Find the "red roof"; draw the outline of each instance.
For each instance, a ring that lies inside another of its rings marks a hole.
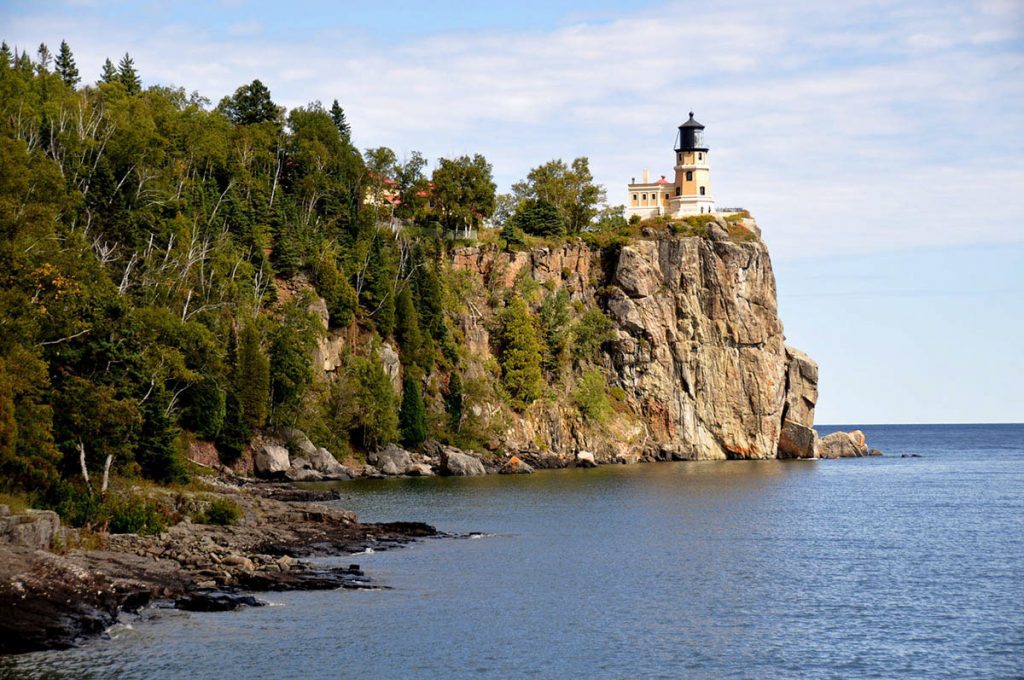
[[[664,185],[668,184],[672,184],[670,182],[666,180],[666,178],[663,174],[657,182],[656,180],[656,184]]]

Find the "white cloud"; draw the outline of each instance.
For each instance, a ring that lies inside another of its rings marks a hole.
[[[479,151],[492,161],[500,183],[507,186],[534,165],[553,157],[589,156],[598,179],[607,184],[610,200],[624,200],[624,182],[648,166],[655,175],[671,171],[674,130],[691,107],[706,126],[712,148],[714,193],[720,202],[745,205],[758,215],[770,243],[781,255],[880,250],[911,245],[1024,240],[1024,161],[1024,95],[1021,5],[1012,1],[973,5],[855,0],[839,6],[780,0],[769,8],[760,2],[727,2],[701,8],[673,3],[624,12],[611,22],[565,24],[544,31],[456,33],[377,40],[333,22],[300,41],[281,37],[255,11],[225,39],[214,38],[203,27],[143,26],[49,15],[9,21],[10,40],[30,45],[69,39],[83,72],[97,72],[104,56],[131,52],[145,80],[179,84],[215,100],[257,76],[270,86],[277,101],[293,107],[315,99],[342,101],[361,146],[391,145],[401,154],[417,148],[429,157]]]

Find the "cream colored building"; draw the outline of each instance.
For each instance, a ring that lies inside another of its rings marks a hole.
[[[691,111],[688,120],[680,126],[675,147],[674,181],[668,181],[664,175],[652,182],[648,170],[644,169],[641,182],[631,181],[627,188],[626,218],[637,215],[644,219],[660,215],[679,216],[714,213],[714,201],[711,195],[708,150],[704,140],[704,126],[695,120]]]

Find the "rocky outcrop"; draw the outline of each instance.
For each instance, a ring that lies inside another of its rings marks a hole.
[[[226,495],[244,513],[236,526],[210,526],[184,521],[153,537],[124,534],[97,536],[104,543],[100,550],[73,549],[61,554],[12,545],[0,545],[0,654],[70,647],[82,636],[99,634],[115,621],[120,610],[134,610],[157,598],[168,598],[184,609],[207,611],[254,605],[237,591],[361,588],[373,587],[358,566],[319,565],[296,557],[325,556],[360,553],[371,547],[378,551],[403,545],[417,538],[438,534],[434,528],[420,523],[357,524],[354,514],[338,508],[304,502],[283,502],[266,497],[258,486],[248,493],[235,489]]]
[[[56,544],[64,542],[64,533],[59,516],[55,512],[29,509],[23,513],[12,514],[8,505],[0,505],[0,545],[7,545],[38,550],[48,550]]]
[[[597,466],[593,453],[588,451],[581,451],[576,454],[575,461],[575,466],[582,468],[592,468]]]
[[[778,447],[779,457],[786,458],[813,458],[816,454],[817,434],[813,428],[814,409],[817,401],[817,387],[818,373],[817,364],[802,352],[786,345],[787,370],[786,375],[786,398]]]
[[[625,405],[610,422],[597,427],[581,421],[572,406],[564,400],[540,402],[511,418],[498,446],[518,454],[536,448],[558,455],[580,449],[592,451],[597,462],[634,462],[638,457],[684,459],[807,457],[814,456],[813,411],[816,400],[817,368],[811,359],[784,344],[782,324],[777,315],[775,282],[768,251],[749,226],[743,230],[750,238],[732,240],[732,226],[723,221],[709,228],[709,237],[663,237],[635,240],[615,250],[595,250],[580,242],[510,254],[480,246],[455,250],[453,267],[480,276],[479,291],[495,290],[527,275],[552,292],[563,289],[582,307],[602,307],[615,326],[614,336],[594,359],[601,364],[610,385],[623,391]],[[482,367],[495,354],[488,337],[486,300],[481,299],[461,323],[470,353]]]

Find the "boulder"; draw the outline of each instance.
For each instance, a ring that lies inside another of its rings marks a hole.
[[[481,460],[477,457],[450,446],[443,446],[441,454],[441,473],[451,476],[480,476],[486,474],[486,470]]]
[[[255,468],[257,473],[265,476],[276,475],[287,472],[291,466],[290,457],[288,449],[284,446],[272,444],[264,444],[257,449],[255,456]]]
[[[579,451],[576,455],[576,467],[585,468],[591,468],[598,467],[593,453],[589,451]]]
[[[368,462],[375,466],[385,475],[394,476],[406,474],[413,463],[411,453],[393,443],[389,443],[385,448],[372,452],[368,456]]]
[[[814,458],[816,454],[817,438],[817,432],[811,427],[801,425],[787,419],[783,421],[778,447],[780,458]]]
[[[423,463],[413,463],[407,468],[406,472],[409,476],[424,477],[434,476],[434,472],[430,465]]]
[[[868,454],[868,450],[863,433],[859,431],[848,432],[835,432],[820,438],[817,444],[816,450],[819,457],[826,458],[861,457]]]
[[[8,506],[2,506],[7,512],[0,516],[0,544],[6,544],[40,550],[50,550],[55,540],[62,537],[61,522],[57,513],[50,511],[29,509],[23,514],[10,515]]]
[[[499,470],[499,474],[529,474],[534,472],[534,468],[517,456],[512,456]]]
[[[324,479],[337,480],[348,480],[353,478],[353,472],[348,468],[342,464],[324,447],[318,447],[309,457],[312,468],[321,474]]]
[[[289,447],[293,450],[298,451],[310,457],[317,452],[317,448],[305,434],[303,431],[293,428],[286,428],[283,433],[288,443]]]

